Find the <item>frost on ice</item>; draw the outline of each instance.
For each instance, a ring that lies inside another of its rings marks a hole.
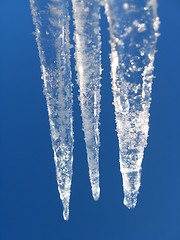
[[[100,194],[99,181],[99,147],[100,143],[99,136],[100,93],[101,65],[101,40],[99,24],[100,12],[99,14],[100,6],[104,5],[109,24],[111,51],[111,68],[112,88],[114,99],[116,122],[116,127],[119,145],[120,170],[122,174],[124,194],[124,204],[129,208],[135,207],[140,184],[141,174],[141,168],[144,152],[144,148],[146,147],[149,127],[149,112],[153,77],[155,46],[158,35],[159,19],[157,16],[157,5],[156,0],[72,0],[72,6],[75,30],[74,34],[76,67],[79,89],[79,97],[83,123],[92,192],[94,199],[97,200]],[[69,210],[70,192],[72,176],[73,150],[72,84],[71,79],[70,53],[69,34],[69,18],[68,5],[69,1],[65,0],[30,0],[31,7],[34,23],[36,27],[36,39],[38,46],[41,63],[42,77],[44,81],[44,91],[46,98],[50,125],[52,144],[56,169],[58,187],[64,210],[63,215],[66,221],[69,217]]]
[[[87,0],[82,1],[76,0],[72,0],[75,29],[74,39],[76,44],[76,50],[75,54],[77,75],[78,75],[78,82],[80,93],[79,97],[81,109],[82,114],[83,126],[85,137],[90,179],[91,183],[93,198],[96,200],[98,200],[100,194],[99,181],[99,124],[100,102],[100,85],[101,67],[100,50],[101,44],[100,39],[99,16],[99,7],[98,0],[91,1]]]
[[[159,19],[158,19],[156,11],[156,0],[143,0],[139,1],[131,0],[105,0],[105,8],[109,23],[110,28],[111,48],[111,66],[112,88],[114,99],[116,122],[116,127],[119,143],[120,170],[122,174],[124,194],[124,204],[129,208],[135,207],[137,200],[137,196],[140,186],[141,170],[141,166],[143,158],[144,150],[147,144],[149,115],[153,75],[153,66],[155,50],[155,46],[158,34]]]
[[[54,153],[54,160],[55,160],[58,188],[64,209],[63,214],[65,220],[69,219],[69,209],[70,191],[72,175],[73,151],[72,105],[72,85],[71,81],[70,58],[69,35],[69,24],[68,1],[56,0],[47,1],[43,0],[30,0],[33,19],[36,29],[36,39],[38,46],[41,63],[42,77],[44,81],[44,93],[46,97],[50,125],[52,145]]]

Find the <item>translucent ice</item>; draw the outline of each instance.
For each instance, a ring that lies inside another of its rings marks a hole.
[[[100,144],[99,133],[99,129],[101,73],[101,38],[99,24],[100,12],[99,14],[100,6],[104,5],[109,24],[111,51],[111,68],[112,88],[114,99],[116,122],[116,127],[119,144],[119,148],[120,170],[122,174],[124,194],[124,204],[129,208],[135,207],[137,201],[137,197],[141,182],[141,167],[145,148],[147,144],[149,125],[149,109],[150,107],[154,64],[155,47],[158,35],[159,19],[157,16],[157,4],[155,0],[72,0],[73,13],[75,30],[74,34],[75,46],[75,55],[77,76],[77,80],[79,87],[79,97],[83,123],[92,192],[94,199],[97,200],[100,194],[99,181],[99,148]],[[44,81],[44,93],[46,97],[50,125],[52,144],[56,169],[58,187],[64,210],[63,215],[66,221],[69,217],[69,206],[72,175],[73,153],[73,143],[72,90],[70,56],[69,31],[69,18],[68,5],[69,1],[65,0],[30,0],[31,7],[34,23],[36,27],[36,39],[38,46],[41,63],[42,77]]]
[[[36,27],[36,39],[38,46],[41,63],[42,77],[44,81],[44,93],[46,97],[50,125],[52,145],[54,153],[54,158],[56,167],[56,171],[58,187],[64,210],[63,215],[66,221],[69,217],[69,207],[70,193],[72,174],[73,152],[73,131],[72,124],[73,120],[72,115],[72,85],[71,81],[70,58],[69,33],[69,24],[68,1],[56,0],[30,0],[31,7],[34,23]]]
[[[99,16],[100,18],[99,9],[99,1],[97,0],[92,1],[86,0],[82,1],[76,0],[72,0],[73,6],[73,10],[75,30],[74,38],[76,45],[76,50],[75,54],[76,62],[76,67],[78,78],[78,82],[80,94],[79,99],[81,108],[83,124],[83,128],[85,136],[87,155],[89,168],[89,172],[91,184],[93,197],[96,201],[99,197],[100,192],[99,183],[99,146],[100,142],[99,137],[99,125],[100,103],[101,96],[100,95],[100,87],[101,63],[100,50],[101,44],[100,39]]]
[[[157,7],[156,0],[143,0],[139,1],[131,0],[105,0],[105,10],[109,21],[111,42],[111,66],[112,88],[113,93],[116,119],[116,126],[119,143],[120,169],[123,178],[124,200],[124,204],[129,208],[135,207],[137,200],[137,195],[140,187],[141,171],[141,166],[145,148],[147,144],[149,115],[153,75],[153,66],[155,50],[155,46],[158,34],[159,19],[158,19],[156,11]]]

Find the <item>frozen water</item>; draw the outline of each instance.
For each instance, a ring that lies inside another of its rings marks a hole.
[[[30,0],[33,19],[36,29],[36,39],[38,46],[40,59],[41,63],[42,77],[44,81],[44,93],[46,97],[50,125],[52,145],[54,153],[54,157],[56,168],[56,172],[58,188],[64,209],[63,216],[66,221],[69,217],[69,207],[70,193],[72,174],[73,152],[73,129],[72,124],[73,120],[72,115],[72,85],[71,80],[70,57],[69,32],[69,24],[68,1],[56,0],[47,1],[41,0]]]
[[[73,6],[74,23],[75,27],[74,39],[76,44],[76,50],[75,54],[76,62],[76,67],[78,78],[77,82],[79,86],[80,96],[79,97],[82,115],[83,124],[83,128],[85,136],[87,155],[89,168],[89,172],[91,184],[93,197],[96,200],[98,200],[100,194],[99,181],[99,147],[100,143],[99,136],[99,124],[100,104],[101,94],[100,96],[101,61],[100,52],[101,42],[99,22],[100,15],[99,12],[99,5],[98,0],[91,1],[87,0],[82,1],[76,0],[72,0]]]
[[[129,208],[135,207],[137,200],[137,196],[141,182],[141,168],[144,152],[144,148],[146,147],[149,127],[149,112],[151,97],[153,74],[153,66],[155,50],[155,46],[158,34],[159,19],[158,19],[156,11],[157,7],[156,0],[143,0],[139,1],[129,0],[105,0],[104,2],[110,28],[111,46],[111,66],[112,88],[113,93],[116,119],[116,126],[119,143],[120,170],[122,174],[124,194],[124,204]]]
[[[77,82],[79,86],[79,96],[86,146],[92,192],[94,200],[98,200],[100,194],[99,181],[99,148],[100,144],[99,129],[101,73],[101,39],[99,23],[100,15],[100,6],[104,5],[109,24],[111,51],[111,73],[116,121],[116,127],[119,144],[119,152],[120,170],[122,174],[124,194],[124,204],[129,208],[135,207],[137,202],[137,197],[141,183],[141,167],[145,148],[147,144],[149,125],[149,111],[151,99],[152,83],[153,78],[155,47],[158,35],[159,19],[157,16],[157,4],[156,0],[91,0],[72,0],[73,15],[75,30],[74,34],[75,46],[75,54],[77,77]],[[69,217],[69,206],[72,175],[73,153],[73,137],[72,96],[71,68],[70,63],[69,24],[69,10],[68,5],[69,1],[65,0],[30,0],[33,19],[36,29],[36,39],[38,46],[41,64],[42,76],[44,83],[44,93],[46,97],[50,125],[52,144],[56,169],[58,187],[64,210],[63,215],[66,221]]]

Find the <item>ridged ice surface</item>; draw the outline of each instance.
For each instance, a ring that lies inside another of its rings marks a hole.
[[[129,208],[135,207],[137,200],[137,196],[141,182],[141,168],[144,152],[144,148],[146,147],[149,127],[149,112],[151,97],[153,74],[153,66],[155,50],[155,46],[158,34],[159,19],[158,19],[156,11],[157,5],[155,0],[104,0],[105,8],[109,23],[111,48],[111,66],[112,88],[114,99],[116,122],[116,127],[119,143],[120,166],[120,170],[122,174],[124,194],[124,204]]]
[[[101,44],[100,40],[99,15],[99,7],[98,0],[88,1],[90,0],[72,0],[74,21],[75,29],[74,38],[76,46],[75,56],[76,62],[76,67],[78,79],[79,91],[80,93],[79,98],[82,116],[83,123],[83,127],[85,138],[88,162],[89,168],[89,172],[91,184],[93,197],[96,201],[98,199],[100,194],[99,181],[99,147],[100,143],[99,136],[99,125],[100,103],[100,86],[101,64],[100,50]]]
[[[53,151],[54,151],[54,158],[56,167],[56,171],[58,187],[64,210],[63,215],[66,221],[69,217],[69,207],[70,193],[72,174],[73,152],[72,105],[72,85],[71,81],[70,58],[69,35],[69,24],[68,1],[56,0],[30,0],[31,7],[34,23],[36,27],[36,39],[38,46],[41,63],[42,77],[44,81],[44,93],[46,97],[50,126]]]
[[[119,145],[120,170],[122,174],[124,194],[124,204],[129,208],[135,207],[137,202],[137,197],[141,183],[141,167],[145,148],[147,144],[149,125],[149,111],[151,99],[152,83],[153,78],[155,47],[158,35],[159,19],[157,16],[157,5],[156,0],[71,0],[73,13],[75,32],[74,30],[75,52],[77,79],[79,87],[79,97],[87,154],[92,192],[94,200],[98,200],[100,195],[99,180],[99,148],[100,144],[99,131],[101,72],[101,39],[99,23],[100,15],[100,6],[104,5],[109,24],[111,51],[111,68],[112,88],[114,99],[116,122],[116,127]],[[63,215],[66,221],[69,217],[69,206],[72,175],[73,153],[73,143],[72,90],[70,57],[68,0],[30,0],[31,7],[34,23],[36,27],[36,39],[38,46],[41,63],[42,77],[44,81],[44,93],[46,97],[50,125],[52,144],[56,169],[58,187],[64,210]]]

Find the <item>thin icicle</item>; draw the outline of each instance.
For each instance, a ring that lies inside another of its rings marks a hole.
[[[158,19],[156,11],[157,7],[156,0],[143,0],[139,1],[133,0],[105,0],[105,8],[110,26],[111,46],[111,65],[112,89],[114,97],[114,101],[116,120],[116,126],[119,143],[120,163],[120,168],[123,180],[124,196],[124,203],[128,208],[132,208],[136,206],[138,191],[139,191],[141,175],[141,168],[144,152],[144,148],[146,147],[149,127],[149,112],[151,97],[153,74],[153,66],[155,50],[155,46],[158,34],[159,19]]]
[[[74,21],[75,27],[75,32],[74,37],[76,45],[76,50],[75,54],[76,62],[76,67],[78,78],[78,82],[80,91],[80,95],[79,97],[82,115],[86,146],[88,162],[89,166],[89,172],[92,190],[93,198],[97,201],[100,195],[99,180],[99,125],[100,103],[101,96],[100,95],[100,87],[101,63],[100,52],[101,42],[100,38],[99,17],[99,1],[97,0],[92,1],[86,0],[72,0],[73,6]]]
[[[69,31],[68,1],[56,0],[50,0],[46,1],[42,0],[30,0],[31,7],[34,23],[36,27],[36,39],[38,46],[41,63],[42,77],[44,81],[44,93],[46,97],[51,133],[52,144],[56,169],[58,188],[64,209],[63,214],[65,220],[69,219],[69,210],[70,192],[72,176],[73,150],[72,103],[72,85],[71,81],[70,58]]]

